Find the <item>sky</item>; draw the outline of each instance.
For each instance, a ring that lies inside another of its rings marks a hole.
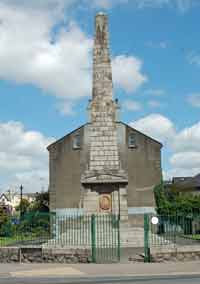
[[[164,179],[169,179],[175,176],[191,176],[200,172],[200,89],[199,81],[200,69],[200,49],[199,28],[200,0],[38,0],[0,0],[0,187],[0,191],[4,191],[10,188],[19,188],[20,184],[24,184],[24,190],[28,192],[38,191],[48,189],[48,153],[46,149],[47,145],[88,121],[86,107],[91,96],[92,54],[95,14],[101,10],[109,15],[109,25],[114,91],[114,98],[118,98],[121,105],[121,120],[163,143],[162,156],[162,166]]]

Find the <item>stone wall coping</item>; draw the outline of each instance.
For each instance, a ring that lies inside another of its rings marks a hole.
[[[81,253],[85,253],[90,251],[89,249],[85,248],[69,248],[71,249],[65,248],[45,248],[29,246],[27,247],[0,247],[0,251],[17,251],[25,249],[34,249],[41,250],[43,254],[44,253],[61,254],[68,254]]]
[[[76,249],[65,249],[67,248],[63,249],[55,248],[56,249],[52,248],[54,249],[50,248],[44,248],[43,250],[42,248],[42,253],[45,254],[63,254],[61,255],[67,254],[65,255],[70,254],[76,254],[87,253],[91,250],[87,249],[80,249],[82,248],[78,249],[80,248]]]
[[[200,245],[195,245],[191,246],[189,245],[187,246],[176,246],[172,248],[173,247],[157,247],[151,248],[151,254],[155,254],[170,253],[185,253],[196,252],[200,252]]]

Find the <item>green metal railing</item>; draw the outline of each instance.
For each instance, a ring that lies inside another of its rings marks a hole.
[[[119,216],[110,214],[102,214],[88,215],[78,211],[61,216],[49,213],[39,213],[37,212],[24,214],[22,218],[18,217],[12,217],[6,216],[0,219],[0,246],[16,246],[21,247],[28,246],[52,248],[62,247],[71,248],[78,248],[89,249],[91,252],[91,260],[94,262],[112,262],[119,261],[120,255]]]
[[[74,214],[69,214],[65,216],[55,216],[52,218],[51,227],[51,231],[53,235],[53,238],[48,241],[49,242],[45,244],[46,247],[50,246],[61,247],[59,246],[72,247],[70,248],[76,247],[89,248],[91,243],[91,216],[78,213],[72,213]]]
[[[144,262],[150,262],[150,253],[149,238],[149,216],[148,214],[144,214]]]
[[[93,260],[94,262],[103,263],[108,262],[106,263],[113,262],[118,262],[120,259],[120,225],[119,216],[117,215],[107,214],[105,215],[93,215],[92,218],[92,254]]]
[[[151,251],[154,247],[161,248],[169,248],[174,249],[180,246],[187,246],[187,245],[191,246],[200,245],[200,214],[196,214],[192,213],[188,214],[178,214],[179,213],[168,215],[144,214],[144,262],[151,262]]]
[[[24,214],[22,217],[16,216],[1,216],[0,221],[0,246],[26,246],[24,245],[31,246],[40,245],[48,240],[51,236],[50,228],[50,224],[51,214],[47,213],[39,213],[35,212],[35,213]]]
[[[176,214],[172,215],[149,215],[149,246],[169,246],[174,247],[178,245],[195,245],[200,243],[200,214]],[[153,216],[158,218],[158,223],[154,225],[151,221]]]

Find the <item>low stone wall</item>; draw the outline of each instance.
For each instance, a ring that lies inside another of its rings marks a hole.
[[[45,249],[34,247],[26,247],[22,248],[12,247],[2,247],[0,250],[0,263],[9,263],[13,262],[30,263],[87,263],[91,261],[91,250],[87,249],[66,249],[62,248],[58,249]],[[160,262],[175,261],[173,262],[182,261],[191,261],[200,260],[200,246],[184,246],[180,247],[172,248],[163,247],[165,248],[160,247],[151,249],[151,262]],[[130,257],[129,256],[129,261],[134,262],[141,262],[143,257],[135,257],[136,253]],[[140,255],[140,253],[137,254]]]
[[[12,247],[7,248],[9,247],[3,247],[1,248],[0,249],[0,262],[3,263],[18,262],[20,257],[19,250],[18,248]]]
[[[6,247],[4,248],[0,248],[0,263],[9,263],[13,262],[30,263],[80,263],[86,263],[90,261],[90,250],[84,249],[47,249],[28,247],[21,248],[11,247]]]
[[[173,262],[182,261],[182,262],[200,260],[200,246],[195,246],[197,245],[193,246],[185,246],[173,248],[152,248],[151,251],[151,262],[160,262],[175,261]]]

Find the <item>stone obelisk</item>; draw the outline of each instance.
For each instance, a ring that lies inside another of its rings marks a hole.
[[[123,170],[120,167],[120,158],[117,140],[117,134],[116,111],[118,107],[117,102],[113,100],[113,88],[112,75],[111,62],[109,48],[108,19],[106,15],[102,13],[97,13],[95,21],[95,35],[93,55],[93,75],[92,98],[89,107],[90,114],[89,137],[89,158],[88,167],[82,179],[82,183],[88,184],[89,192],[93,192],[97,199],[102,190],[104,193],[106,187],[107,192],[112,192],[112,186],[119,189],[118,184],[127,183],[127,177]],[[96,199],[94,195],[92,199]],[[94,188],[97,188],[95,192]]]
[[[91,107],[91,113],[90,144],[90,153],[89,170],[102,171],[107,172],[119,170],[120,164],[117,143],[115,119],[116,121],[116,104],[113,100],[112,88],[113,90],[111,63],[109,52],[108,25],[107,20],[108,22],[107,16],[103,14],[98,14],[96,17],[96,26],[95,24],[96,33],[94,45],[93,60],[93,83]]]

